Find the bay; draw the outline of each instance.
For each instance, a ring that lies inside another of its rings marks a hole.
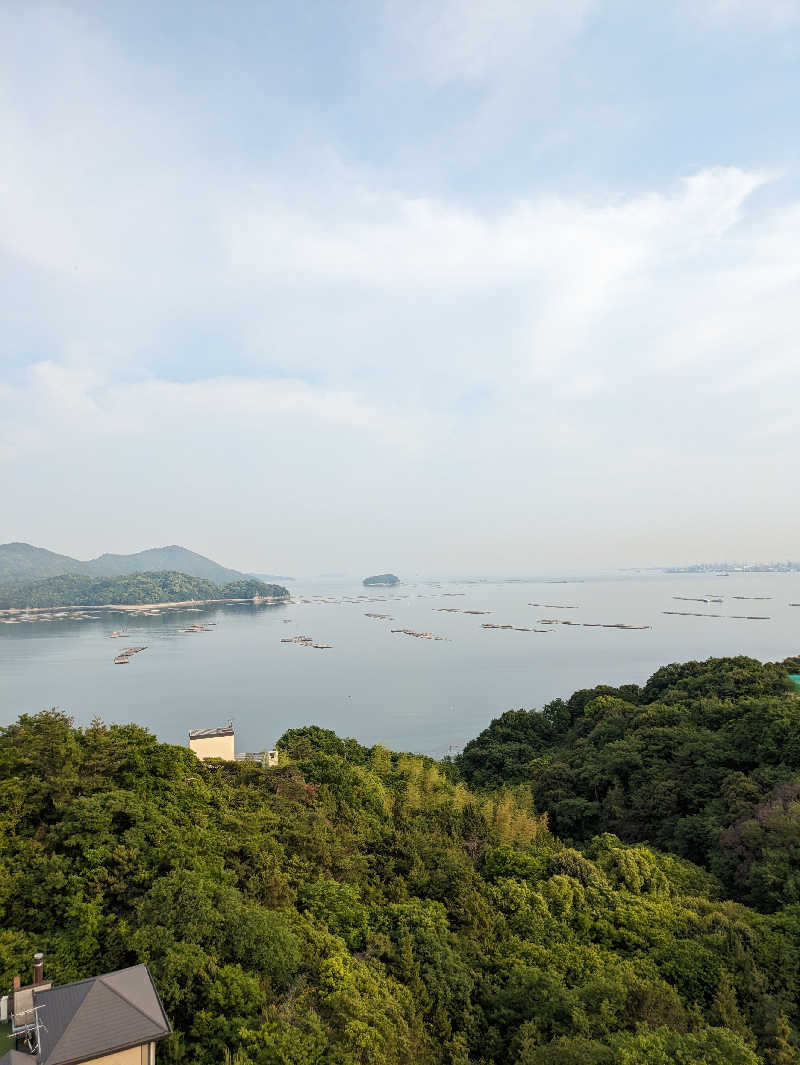
[[[286,728],[314,723],[359,740],[438,756],[458,749],[506,709],[540,707],[552,698],[601,683],[642,682],[662,664],[717,655],[746,654],[765,661],[800,654],[800,595],[800,573],[674,575],[648,572],[588,574],[555,584],[552,579],[514,581],[416,581],[389,588],[364,588],[358,580],[296,581],[291,587],[293,602],[273,606],[231,605],[180,611],[158,609],[159,616],[104,614],[93,620],[0,624],[0,707],[4,724],[44,708],[59,707],[83,726],[97,716],[108,722],[138,722],[167,742],[186,744],[188,729],[235,722],[238,750],[259,750],[274,743]],[[125,666],[112,661],[125,646],[147,646]],[[298,635],[332,647],[320,649],[281,641]],[[390,630],[405,629],[441,637],[437,641]],[[183,629],[198,623],[211,626],[208,631],[187,633]],[[601,627],[615,624],[651,626],[642,630]],[[108,639],[111,630],[126,627],[123,639]],[[514,626],[511,630],[483,628],[485,624]],[[767,616],[765,621],[732,615]],[[722,602],[695,602],[718,597]]]

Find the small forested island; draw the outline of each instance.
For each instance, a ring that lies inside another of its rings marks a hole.
[[[42,949],[55,984],[143,962],[148,965],[175,1032],[158,1050],[162,1063],[209,1065],[707,1065],[797,1065],[800,968],[800,700],[781,665],[731,658],[667,666],[642,686],[598,687],[556,700],[539,712],[515,711],[500,716],[452,762],[365,746],[315,726],[290,730],[278,741],[280,764],[201,762],[188,749],[164,744],[136,725],[75,725],[56,710],[25,717],[0,730],[0,900],[0,989]]]
[[[59,575],[33,581],[7,581],[0,585],[0,610],[75,606],[132,605],[176,602],[264,598],[281,600],[289,598],[290,594],[286,588],[250,578],[243,578],[223,584],[173,571],[157,571],[114,577],[96,577],[74,574]]]
[[[363,586],[386,585],[394,585],[399,583],[399,578],[395,575],[391,573],[387,573],[368,577],[363,580]]]

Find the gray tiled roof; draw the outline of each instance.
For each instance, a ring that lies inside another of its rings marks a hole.
[[[13,1049],[9,1051],[0,1058],[0,1065],[31,1065],[31,1055],[26,1052]]]
[[[39,1065],[71,1065],[162,1038],[170,1033],[170,1027],[146,965],[141,964],[126,969],[44,991],[35,992],[36,1005],[44,1007],[39,1013],[42,1025]]]

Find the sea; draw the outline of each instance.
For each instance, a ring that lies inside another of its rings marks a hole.
[[[660,666],[672,662],[743,653],[766,662],[800,654],[800,573],[671,574],[646,571],[523,579],[416,580],[389,587],[364,587],[358,579],[294,580],[291,602],[166,609],[145,616],[96,611],[90,618],[0,624],[0,724],[10,724],[20,715],[56,707],[84,726],[97,716],[109,723],[137,722],[168,743],[186,744],[189,730],[234,723],[238,751],[259,751],[274,744],[286,729],[315,723],[362,742],[439,757],[457,752],[501,713],[511,708],[540,708],[550,700],[596,684],[642,683]],[[146,648],[119,666],[113,658],[130,645]],[[127,630],[121,638],[109,638],[118,628]]]

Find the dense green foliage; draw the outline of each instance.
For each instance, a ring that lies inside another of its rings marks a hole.
[[[83,561],[22,542],[0,544],[0,581],[40,580],[47,577],[68,574],[80,574],[85,576],[108,577],[170,570],[222,584],[241,579],[245,574],[222,566],[210,559],[177,545],[149,549],[131,554],[105,554],[88,561]]]
[[[764,665],[752,659],[739,657],[667,666],[657,671],[644,686],[602,687],[576,692],[568,701],[556,700],[540,712],[512,711],[501,716],[466,747],[459,761],[466,780],[474,785],[497,786],[524,781],[532,787],[537,808],[548,813],[552,830],[572,842],[585,842],[599,833],[612,832],[628,842],[646,842],[706,866],[722,880],[728,894],[767,912],[788,903],[800,903],[800,697],[787,676],[788,663]]]
[[[320,728],[294,729],[278,742],[284,764],[271,770],[251,763],[201,763],[186,749],[164,745],[136,726],[74,728],[61,714],[49,711],[0,730],[0,988],[42,948],[50,977],[57,983],[141,961],[148,962],[176,1032],[159,1053],[161,1062],[250,1065],[585,1065],[796,1065],[799,907],[765,915],[719,898],[715,878],[687,862],[601,835],[579,852],[558,841],[533,809],[526,787],[476,794],[456,779],[453,767],[344,740]]]
[[[281,586],[267,584],[252,578],[244,578],[222,585],[174,571],[139,573],[127,577],[101,578],[72,574],[51,577],[42,580],[7,584],[0,587],[0,609],[120,604],[124,605],[183,601],[263,597],[288,598],[289,592]]]

